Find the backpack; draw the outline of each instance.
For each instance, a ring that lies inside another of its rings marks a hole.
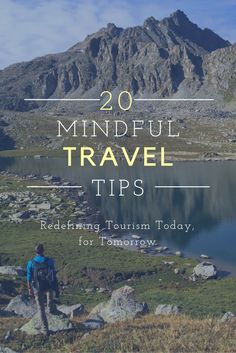
[[[48,260],[42,263],[36,262],[38,261],[33,260],[33,285],[36,290],[41,292],[45,292],[51,289],[52,289],[53,283],[53,272],[49,265]]]

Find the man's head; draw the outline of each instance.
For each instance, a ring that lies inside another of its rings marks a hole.
[[[39,255],[43,255],[44,253],[44,248],[43,244],[38,244],[35,248],[35,252]]]

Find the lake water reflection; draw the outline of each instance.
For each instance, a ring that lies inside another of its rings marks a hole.
[[[93,203],[97,205],[107,219],[111,219],[115,222],[123,224],[132,223],[147,223],[151,225],[151,231],[142,231],[142,237],[156,239],[173,250],[182,250],[185,254],[196,256],[205,253],[213,257],[217,263],[220,263],[222,268],[236,273],[236,162],[187,162],[177,163],[171,168],[146,168],[141,164],[131,168],[124,165],[119,168],[103,167],[91,167],[81,168],[77,167],[67,168],[65,160],[61,158],[47,159],[27,159],[1,158],[0,163],[0,170],[7,170],[16,172],[20,174],[27,174],[32,173],[42,175],[48,174],[57,175],[79,184],[85,185]],[[105,195],[101,197],[96,197],[95,187],[91,183],[92,178],[116,179],[123,178],[131,180],[144,179],[145,193],[141,198],[133,196],[131,192],[124,197],[109,197]],[[195,230],[187,233],[183,231],[173,230],[158,231],[154,222],[157,218],[169,224],[174,219],[179,223],[190,223],[194,225]],[[210,185],[211,189],[207,190],[201,189],[172,189],[162,190],[153,188],[157,185]]]

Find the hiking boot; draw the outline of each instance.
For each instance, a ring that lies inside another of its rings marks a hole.
[[[43,330],[43,334],[45,338],[48,338],[50,335],[50,331],[48,330]]]

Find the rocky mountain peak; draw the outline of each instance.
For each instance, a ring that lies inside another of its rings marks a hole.
[[[231,48],[230,43],[226,41],[209,29],[202,29],[190,21],[183,11],[178,10],[169,16],[159,21],[152,16],[145,20],[143,26],[130,27],[125,29],[117,27],[114,23],[109,23],[95,33],[89,35],[82,41],[63,53],[41,57],[26,63],[16,64],[0,71],[0,106],[4,109],[27,110],[41,106],[35,103],[26,103],[23,98],[62,98],[68,96],[88,96],[103,90],[112,90],[117,88],[130,90],[133,95],[153,95],[161,97],[168,97],[174,94],[185,95],[198,93],[203,84],[207,82],[207,73],[212,70],[205,58],[208,54],[222,48]],[[234,63],[234,58],[223,72],[226,82]],[[217,58],[221,53],[217,53],[214,61],[218,63]],[[221,73],[217,78],[217,82],[221,80]],[[217,69],[211,76],[216,76]],[[223,60],[227,60],[227,54]]]
[[[113,23],[108,23],[107,26],[108,31],[114,31],[112,30],[117,29],[116,25]]]
[[[170,18],[180,25],[190,21],[186,14],[182,11],[180,10],[178,10],[176,11],[170,15]]]
[[[188,17],[183,11],[179,10],[177,10],[169,16],[160,21],[160,22],[162,26],[166,26],[174,29],[176,27],[187,27],[185,26],[197,27],[194,23],[190,21]]]
[[[106,29],[106,30],[110,35],[115,37],[120,35],[120,34],[123,30],[123,28],[118,27],[113,23],[108,23]]]
[[[180,44],[184,42],[184,45],[189,43],[191,47],[193,43],[195,47],[196,45],[206,51],[211,52],[217,49],[226,47],[230,45],[230,43],[222,38],[212,31],[208,29],[202,29],[196,24],[190,21],[186,14],[182,10],[178,10],[162,20],[159,25],[163,32],[168,33],[169,37],[171,37],[172,41]]]
[[[157,20],[152,16],[148,18],[144,21],[143,26],[145,28],[155,27],[159,22],[158,20]]]

